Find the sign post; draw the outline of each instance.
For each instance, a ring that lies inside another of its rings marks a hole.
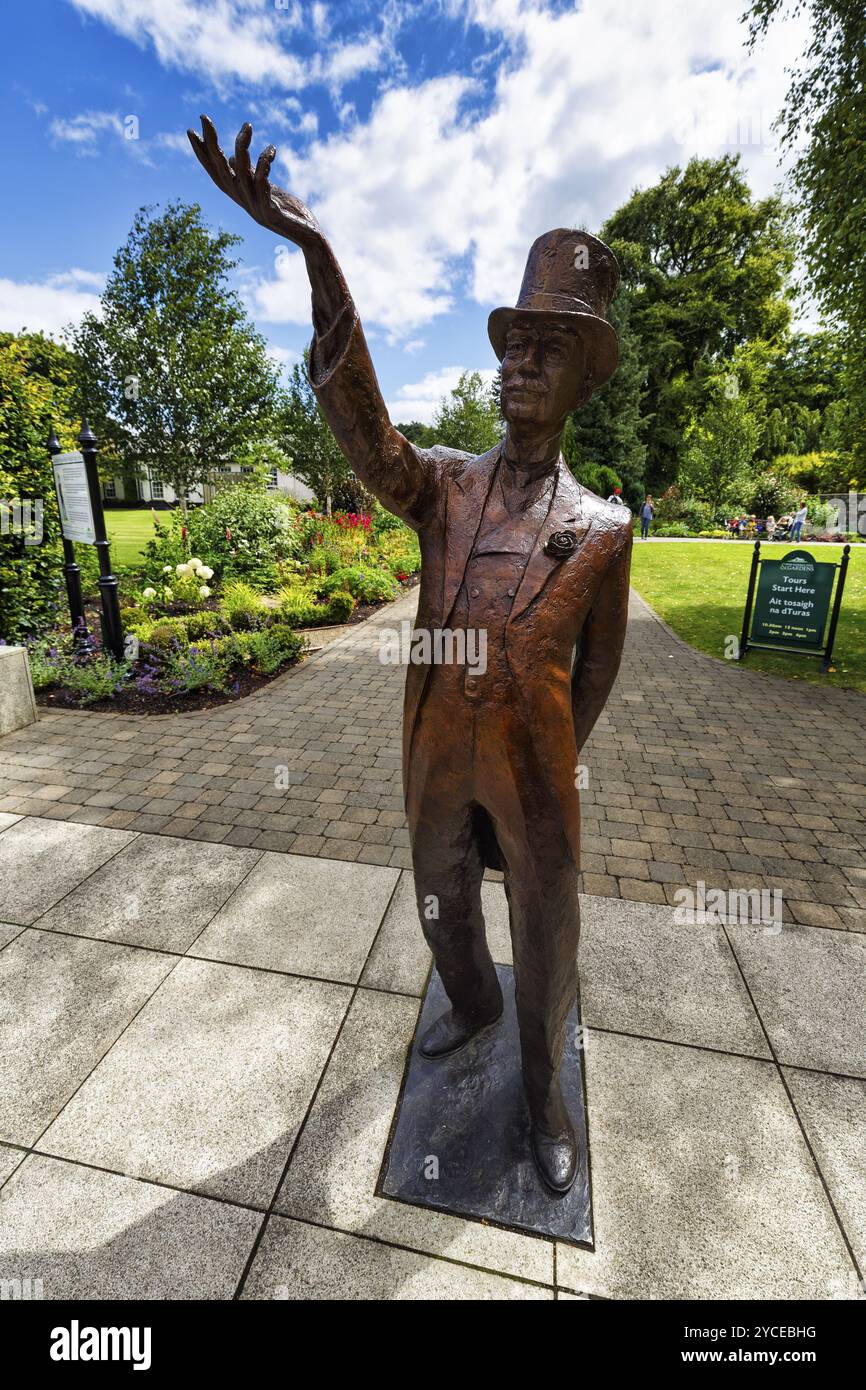
[[[73,640],[77,649],[87,651],[91,649],[92,644],[86,623],[81,585],[80,569],[76,561],[73,541],[65,534],[61,501],[61,492],[58,486],[58,474],[55,468],[54,475],[58,498],[58,506],[61,512],[61,529],[64,560],[64,574],[73,632]],[[72,457],[62,454],[57,436],[52,428],[46,444],[54,468],[55,461]]]
[[[758,540],[754,548],[741,636],[739,659],[743,660],[750,648],[821,657],[823,673],[830,667],[850,554],[850,545],[845,546],[840,564],[816,560],[807,550],[794,550],[779,558],[763,558],[760,553],[761,544]],[[831,618],[830,610],[837,570],[838,577]]]
[[[102,608],[102,626],[103,646],[119,661],[124,660],[124,644],[118,593],[118,579],[111,573],[109,544],[106,531],[96,459],[96,439],[85,418],[79,437],[80,452],[61,453],[54,432],[49,438],[48,447],[52,460],[63,541],[65,563],[64,567],[73,629],[79,633],[79,646],[87,650],[91,646],[85,625],[79,568],[75,561],[73,542],[93,544],[97,552],[100,573],[98,581]]]

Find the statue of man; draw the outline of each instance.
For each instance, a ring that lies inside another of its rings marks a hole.
[[[347,459],[364,484],[419,535],[422,567],[416,631],[486,633],[487,665],[409,664],[405,694],[403,748],[404,787],[420,921],[451,1005],[419,1041],[420,1052],[429,1059],[450,1055],[500,1018],[502,993],[486,941],[480,887],[486,864],[502,868],[509,907],[517,1009],[532,1153],[543,1181],[557,1193],[569,1190],[577,1170],[576,1139],[559,1083],[566,1021],[577,992],[579,813],[577,762],[618,671],[625,632],[632,533],[628,508],[610,506],[579,485],[563,462],[559,443],[568,416],[614,373],[618,358],[617,335],[605,316],[619,277],[610,249],[588,233],[559,229],[540,236],[531,249],[517,307],[494,309],[487,330],[501,364],[504,437],[479,458],[441,446],[422,450],[407,440],[389,420],[353,300],[330,246],[312,214],[301,202],[269,182],[274,146],[250,164],[251,125],[238,132],[233,158],[226,160],[210,120],[202,118],[203,136],[189,132],[195,154],[217,185],[261,224],[300,247],[312,287],[313,338],[308,369],[319,403]]]

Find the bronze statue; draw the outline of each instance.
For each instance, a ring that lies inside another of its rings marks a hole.
[[[579,816],[576,763],[617,674],[625,634],[632,532],[628,509],[609,505],[579,485],[562,460],[559,440],[568,415],[613,374],[618,360],[617,337],[605,314],[619,279],[610,249],[587,233],[561,229],[545,233],[532,246],[517,306],[493,311],[487,328],[502,370],[501,406],[507,427],[502,441],[480,458],[443,447],[418,449],[393,426],[386,411],[360,322],[339,265],[315,218],[301,202],[268,182],[275,147],[265,149],[253,170],[249,155],[252,128],[244,124],[227,161],[210,120],[202,118],[203,137],[189,131],[194,152],[215,183],[258,222],[295,243],[304,254],[312,289],[313,338],[309,375],[324,414],[352,468],[384,505],[420,534],[422,569],[416,630],[484,630],[487,640],[487,670],[455,665],[408,665],[404,712],[404,786],[420,920],[452,1007],[423,1036],[418,1047],[427,1058],[449,1055],[500,1018],[503,998],[485,938],[480,891],[485,864],[503,868],[510,915],[523,1072],[535,1162],[546,1185],[558,1193],[570,1189],[576,1170],[575,1136],[559,1085],[565,1023],[577,991]]]

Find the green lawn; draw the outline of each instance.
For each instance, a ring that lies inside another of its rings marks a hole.
[[[153,517],[149,507],[130,509],[105,509],[105,515],[107,532],[111,546],[111,557],[114,564],[121,565],[133,565],[140,559],[143,546],[154,534]]]
[[[664,618],[678,635],[703,652],[724,660],[725,638],[741,631],[753,546],[731,542],[666,543],[637,542],[634,547],[631,582],[644,599]],[[797,679],[866,691],[866,546],[853,544],[835,644],[833,666],[826,676],[821,674],[819,659],[750,650],[743,664],[746,668]],[[762,546],[762,555],[779,559],[792,549],[805,549],[821,560],[839,562],[843,547],[834,545],[792,546],[782,544]]]

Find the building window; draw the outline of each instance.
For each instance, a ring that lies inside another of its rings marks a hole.
[[[278,469],[274,467],[268,470],[268,480],[267,487],[269,491],[276,491],[278,488]]]
[[[151,469],[149,475],[151,494],[152,500],[164,500],[164,488],[163,481],[155,471]]]
[[[116,490],[115,480],[112,478],[104,480],[104,495],[106,499],[115,499],[117,495]]]

